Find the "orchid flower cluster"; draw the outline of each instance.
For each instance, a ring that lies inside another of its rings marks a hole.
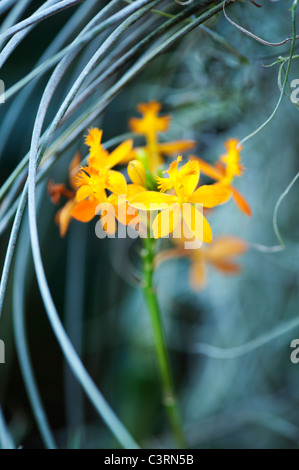
[[[118,223],[132,228],[137,231],[140,237],[151,237],[155,239],[171,236],[177,248],[173,250],[173,255],[191,257],[191,285],[200,288],[204,282],[204,266],[208,263],[226,273],[234,273],[240,270],[230,259],[245,252],[248,247],[245,242],[234,237],[225,237],[215,241],[209,248],[197,245],[196,249],[183,249],[185,241],[212,244],[212,228],[204,215],[212,209],[228,202],[232,197],[239,209],[248,216],[252,214],[248,202],[233,185],[235,179],[244,173],[240,155],[242,149],[237,139],[230,139],[225,144],[225,152],[212,166],[194,154],[184,163],[182,154],[193,149],[196,142],[189,140],[182,140],[159,143],[159,135],[169,129],[171,119],[170,115],[160,115],[161,105],[155,101],[150,102],[139,104],[137,108],[142,117],[129,119],[129,127],[133,133],[144,136],[145,140],[144,146],[135,146],[132,139],[125,140],[109,154],[102,144],[102,130],[91,127],[84,143],[90,148],[86,166],[80,166],[80,155],[76,155],[71,163],[69,171],[69,188],[64,184],[55,184],[49,180],[48,189],[52,201],[57,204],[62,196],[69,199],[56,215],[56,221],[60,228],[61,237],[65,235],[72,218],[85,223],[91,221],[96,215],[100,215],[102,229],[109,235],[115,234]],[[211,184],[200,185],[200,171],[215,181]],[[122,171],[115,170],[127,165],[127,179]],[[168,157],[176,157],[168,166],[166,162]]]

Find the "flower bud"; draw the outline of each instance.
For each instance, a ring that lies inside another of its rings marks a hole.
[[[145,186],[146,178],[145,170],[144,166],[142,162],[138,160],[132,160],[128,165],[127,171],[130,178],[132,182],[133,183],[140,186],[144,187]]]

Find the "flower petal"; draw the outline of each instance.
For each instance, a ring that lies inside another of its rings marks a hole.
[[[214,242],[206,251],[205,255],[207,259],[212,260],[222,259],[244,254],[248,249],[248,244],[243,240],[236,237],[230,236],[222,236],[217,238]]]
[[[127,185],[126,180],[123,174],[119,172],[113,170],[109,170],[107,174],[107,189],[114,193],[121,195],[125,195],[127,192]]]
[[[200,187],[189,197],[188,202],[197,203],[201,204],[205,207],[209,208],[214,207],[225,202],[229,199],[231,195],[231,191],[230,187],[219,184],[214,184],[210,185],[204,185]]]
[[[162,107],[161,103],[158,102],[154,100],[152,100],[146,103],[140,103],[137,105],[137,109],[141,114],[145,115],[149,113],[153,114],[155,115],[159,113]]]
[[[209,164],[200,158],[198,157],[194,157],[198,162],[200,167],[200,171],[211,178],[217,180],[222,180],[220,179],[224,176],[224,172],[219,169],[221,168],[216,168],[216,167]]]
[[[185,152],[193,148],[196,144],[196,142],[191,140],[183,140],[179,141],[174,141],[166,143],[162,143],[158,145],[159,152],[163,154],[170,155],[180,154]]]
[[[130,153],[131,153],[133,145],[133,141],[132,139],[128,139],[121,144],[113,151],[112,152],[107,159],[106,166],[108,168],[112,168],[127,158]]]
[[[251,208],[246,200],[236,188],[232,187],[231,186],[231,190],[233,195],[234,200],[241,211],[245,213],[246,215],[250,217],[252,214]]]
[[[76,193],[76,198],[77,202],[80,202],[87,198],[91,196],[91,189],[89,185],[84,185],[79,188],[78,189]]]
[[[182,183],[179,185],[175,185],[176,192],[182,196],[185,200],[193,193],[197,186],[199,181],[200,172],[199,165],[197,161],[193,160],[194,161],[188,161],[179,171],[179,179]]]
[[[146,191],[144,187],[136,184],[129,184],[127,187],[127,200],[129,201],[136,195]]]
[[[212,263],[214,267],[224,273],[229,274],[237,274],[241,272],[242,270],[241,266],[239,264],[226,260],[216,260]]]
[[[179,223],[180,215],[181,210],[180,205],[175,203],[170,206],[166,209],[161,211],[155,218],[152,225],[153,235],[155,239],[167,236],[172,233],[175,228]]]
[[[76,177],[79,172],[80,169],[81,155],[79,152],[77,152],[71,162],[69,168],[69,182],[71,187],[75,190],[77,186],[76,183]]]
[[[72,217],[79,221],[84,222],[88,222],[92,220],[95,215],[96,215],[97,211],[98,202],[94,199],[88,199],[90,200],[85,200],[78,203],[77,203],[72,211]]]
[[[145,191],[138,194],[132,198],[129,202],[130,206],[131,206],[139,210],[159,210],[159,206],[159,205],[163,205],[164,210],[166,205],[171,205],[177,201],[177,197],[153,191]]]
[[[131,118],[129,121],[129,125],[131,130],[137,133],[146,134],[151,133],[155,133],[159,131],[164,132],[168,129],[170,121],[170,116],[166,115],[160,117],[158,114],[161,108],[160,102],[152,101],[148,103],[142,103],[138,105],[137,110],[144,116],[140,119],[136,118]]]
[[[157,185],[158,189],[162,192],[164,192],[173,188],[174,187],[174,183],[172,179],[170,178],[164,178],[156,176]]]
[[[68,198],[73,198],[74,194],[72,191],[68,190],[65,184],[56,184],[51,180],[49,180],[47,186],[48,192],[51,200],[54,204],[58,204],[60,201],[61,196],[64,196]]]
[[[109,153],[101,146],[98,150],[91,149],[90,151],[90,155],[88,158],[88,166],[97,170],[100,170],[107,169],[107,162],[109,157]]]
[[[89,153],[88,164],[98,170],[105,167],[105,163],[108,157],[108,153],[103,147],[101,143],[103,131],[96,128],[91,128],[88,132],[85,142],[87,146],[88,145],[90,149]]]
[[[90,128],[88,131],[88,135],[87,135],[85,140],[85,144],[90,147],[90,148],[95,147],[99,148],[101,146],[101,142],[103,131],[97,128]]]
[[[178,168],[179,164],[182,160],[182,156],[180,155],[179,155],[176,160],[171,163],[168,170],[167,170],[162,173],[168,173],[170,178],[175,181],[178,177]]]
[[[66,233],[70,223],[72,217],[72,213],[73,209],[76,204],[75,200],[73,199],[69,201],[57,212],[55,219],[56,223],[59,225],[60,231],[60,237],[64,237]]]
[[[204,263],[200,260],[195,260],[194,262],[193,260],[190,269],[190,281],[191,287],[195,290],[202,290],[204,287],[206,283],[206,271]]]
[[[146,173],[145,168],[143,164],[140,160],[133,160],[128,164],[127,168],[127,172],[129,177],[133,184],[135,184],[144,187],[146,183]]]
[[[191,204],[187,203],[182,205],[182,214],[184,221],[189,229],[197,239],[202,241],[206,243],[211,243],[212,239],[212,231],[210,226],[208,222],[200,211]]]

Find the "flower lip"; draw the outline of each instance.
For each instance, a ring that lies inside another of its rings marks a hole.
[[[217,185],[201,186],[196,190],[199,178],[199,166],[197,161],[190,161],[179,169],[178,166],[182,158],[179,156],[176,161],[171,164],[168,170],[169,178],[157,178],[161,192],[151,191],[145,191],[138,194],[131,199],[129,203],[134,209],[149,211],[160,211],[157,215],[153,223],[153,233],[155,238],[159,238],[168,235],[176,230],[180,220],[183,219],[185,223],[197,239],[201,240],[208,243],[212,242],[212,231],[207,221],[200,210],[193,204],[201,204],[201,207],[213,207],[227,201],[230,195],[230,191],[225,186]],[[173,188],[176,195],[165,194],[162,190],[168,190]]]

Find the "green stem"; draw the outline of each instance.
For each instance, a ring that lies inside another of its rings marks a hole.
[[[163,403],[165,407],[175,440],[178,448],[186,448],[186,444],[183,432],[177,400],[175,395],[172,376],[168,354],[166,346],[158,301],[156,291],[153,284],[154,264],[154,246],[155,240],[149,237],[143,239],[142,262],[143,260],[143,289],[145,297],[151,320],[154,344],[156,353],[159,370],[161,378],[163,394]]]

